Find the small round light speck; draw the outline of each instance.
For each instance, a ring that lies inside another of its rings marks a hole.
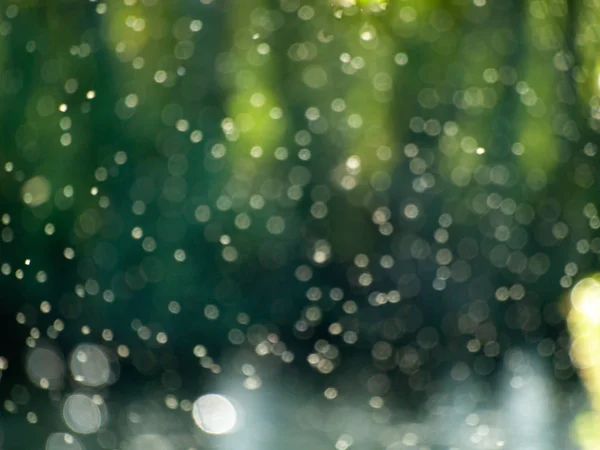
[[[225,434],[231,432],[234,428],[237,422],[237,413],[232,403],[226,397],[216,394],[208,394],[198,398],[194,403],[192,412],[193,418],[197,426],[205,432],[211,434]]]
[[[84,434],[89,434],[97,432],[101,427],[103,419],[103,415],[99,403],[92,398],[84,394],[72,394],[66,400],[63,407],[63,417],[65,422],[70,429],[77,433]]]

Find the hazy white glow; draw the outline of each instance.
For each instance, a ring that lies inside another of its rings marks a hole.
[[[83,434],[88,434],[97,432],[100,428],[102,424],[102,412],[98,404],[91,398],[83,394],[72,394],[66,400],[63,407],[63,417],[65,422],[72,431]]]
[[[83,450],[82,444],[73,436],[67,433],[53,433],[47,438],[45,449],[48,450]]]
[[[106,353],[102,347],[91,344],[81,344],[75,348],[71,356],[70,367],[72,373],[75,380],[86,386],[96,387],[108,384],[111,380],[111,375],[110,362]]]
[[[126,448],[128,450],[171,450],[174,448],[169,441],[165,438],[159,435],[155,434],[144,434],[136,437],[132,440]]]
[[[536,360],[537,356],[524,354],[523,362],[516,372],[505,371],[505,380],[506,384],[502,397],[504,414],[506,419],[505,428],[507,434],[506,449],[546,450],[553,447],[555,437],[552,425],[557,423],[554,414],[557,406],[552,404],[552,375]]]
[[[36,176],[24,182],[22,189],[22,197],[25,204],[32,206],[38,206],[48,201],[51,195],[51,186],[48,180],[42,176]]]
[[[45,388],[59,388],[62,383],[65,368],[63,360],[60,354],[54,349],[47,347],[40,346],[34,348],[27,354],[26,361],[26,372],[32,383]]]
[[[587,319],[594,323],[600,323],[600,283],[592,278],[584,278],[575,285],[571,293],[571,301],[574,308],[580,313],[585,315]]]
[[[194,403],[192,413],[194,421],[198,427],[207,433],[214,434],[224,434],[232,431],[236,424],[237,420],[237,414],[235,409],[231,402],[223,396],[216,394],[208,394],[198,398]]]

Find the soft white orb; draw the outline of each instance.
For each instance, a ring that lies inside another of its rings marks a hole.
[[[45,449],[48,450],[83,450],[84,448],[80,442],[73,436],[67,433],[53,433],[47,438]]]
[[[225,434],[231,432],[235,427],[237,420],[237,413],[232,403],[226,397],[216,394],[208,394],[198,398],[194,403],[192,412],[193,418],[197,426],[205,432],[211,434]]]
[[[165,437],[155,434],[144,434],[136,436],[126,447],[125,446],[126,450],[173,450],[173,446]]]
[[[99,406],[98,402],[86,395],[77,393],[70,395],[65,402],[63,408],[63,418],[68,427],[75,432],[83,434],[89,434],[97,432],[101,427],[103,419],[102,411]]]
[[[71,355],[70,364],[70,368],[73,375],[74,379],[84,385],[92,387],[98,387],[108,384],[112,381],[112,377],[110,363],[107,353],[102,347],[92,344],[81,344],[76,347]]]
[[[26,357],[26,371],[28,376],[32,383],[47,388],[54,389],[58,388],[62,385],[65,368],[63,360],[58,351],[51,347],[42,346],[38,346],[29,351]]]

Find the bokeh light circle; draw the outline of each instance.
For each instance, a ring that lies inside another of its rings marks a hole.
[[[81,344],[76,347],[73,352],[70,359],[70,368],[74,378],[78,382],[86,386],[95,387],[103,386],[114,382],[114,377],[111,368],[111,362],[107,353],[102,347],[92,344]]]
[[[68,427],[75,432],[82,434],[89,434],[97,432],[101,428],[103,421],[102,400],[99,396],[91,397],[85,394],[77,393],[69,396],[66,400],[63,406],[63,418]]]
[[[26,357],[26,372],[31,382],[38,386],[51,389],[59,388],[62,384],[65,370],[65,365],[62,357],[58,351],[49,346],[40,345],[34,348],[29,351]]]
[[[200,397],[194,402],[192,412],[193,418],[197,426],[205,432],[211,434],[225,434],[231,432],[236,426],[238,416],[235,408],[231,402],[222,395],[214,394],[208,394]]]

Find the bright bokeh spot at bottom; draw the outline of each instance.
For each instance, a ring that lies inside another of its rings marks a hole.
[[[197,426],[205,432],[211,434],[225,434],[230,432],[235,428],[237,421],[237,413],[235,408],[231,402],[223,396],[216,394],[208,394],[200,397],[195,401],[192,412],[193,418]]]
[[[568,316],[568,325],[572,341],[570,352],[571,359],[576,368],[590,396],[591,411],[580,413],[573,423],[573,430],[577,441],[584,450],[596,450],[600,444],[597,431],[600,407],[600,282],[597,274],[590,277],[584,278],[573,287],[570,297],[572,307]]]

